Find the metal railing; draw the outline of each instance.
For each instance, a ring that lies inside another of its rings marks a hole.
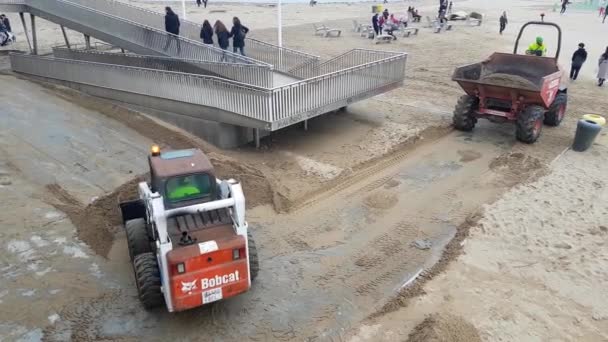
[[[276,70],[288,73],[293,69],[305,64],[312,62],[319,62],[319,57],[310,54],[287,48],[281,47],[254,39],[250,38],[246,38],[246,52],[248,56],[256,60],[273,65]],[[164,13],[152,11],[117,1],[103,0],[66,0],[92,9],[119,17],[164,31]],[[200,41],[200,33],[202,25],[189,21],[180,19],[180,36],[196,41]],[[225,24],[230,27],[230,22]]]
[[[91,35],[109,42],[118,39],[133,45],[130,49],[136,49],[138,53],[163,55],[182,58],[220,62],[228,57],[233,62],[237,63],[267,65],[267,64],[245,57],[205,45],[200,42],[181,37],[110,14],[77,4],[73,1],[59,0],[25,0],[26,4],[32,9],[38,10],[38,15],[43,17],[51,15],[66,22],[65,26],[78,25],[77,29],[86,33],[97,33]]]
[[[183,59],[168,57],[150,56],[118,53],[106,52],[96,50],[74,49],[69,49],[61,47],[54,47],[53,54],[56,58],[71,59],[109,64],[115,64],[143,68],[213,76],[221,77],[265,88],[272,88],[273,84],[273,71],[270,67],[248,64],[239,64]]]
[[[405,79],[405,67],[407,59],[407,54],[401,53],[386,53],[388,57],[350,67],[273,89],[272,100],[274,117],[274,121],[287,121],[274,126],[278,129],[290,124],[293,120],[289,120],[290,116],[297,119],[298,114],[317,111],[340,101],[362,97],[367,97],[367,93],[377,91],[382,92],[383,88],[393,85],[398,87]],[[364,59],[374,54],[375,51],[367,50],[360,50],[343,56],[353,55]],[[334,68],[341,64],[336,61],[328,64],[327,69]],[[351,59],[347,64],[356,64]]]
[[[272,118],[269,101],[270,91],[267,89],[211,76],[206,76],[125,66],[30,55],[16,54],[11,54],[10,58],[13,71],[54,79],[155,97],[205,106],[217,108],[266,122],[271,122]]]
[[[326,74],[359,65],[376,61],[395,56],[402,55],[402,53],[395,52],[361,49],[354,49],[337,56],[320,64],[313,63],[309,63],[292,70],[292,73],[296,76],[304,79]]]
[[[272,88],[267,88],[211,76],[87,61],[15,54],[10,56],[12,67],[17,72],[149,96],[216,108],[265,122],[268,130],[275,130],[339,108],[351,103],[393,89],[404,82],[407,57],[405,53],[376,52],[369,50],[359,50],[332,60],[326,65],[327,70],[343,65],[356,64],[355,60],[368,60],[374,56],[379,56],[375,60],[286,85]]]

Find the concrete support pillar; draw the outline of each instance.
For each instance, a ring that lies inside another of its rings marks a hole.
[[[90,36],[85,34],[84,36],[85,40],[85,45],[87,50],[92,48],[91,47]]]
[[[123,53],[124,55],[125,51],[122,47],[121,49],[121,53]]]
[[[258,128],[255,128],[253,132],[254,136],[254,138],[256,149],[259,149],[260,147],[260,132]]]
[[[66,44],[66,46],[68,49],[72,49],[71,48],[65,29],[65,27],[64,26],[60,26],[61,28],[62,33]]]
[[[38,53],[37,39],[37,35],[35,23],[35,15],[34,15],[30,13],[31,24],[32,36],[32,46],[33,44],[32,50],[32,54],[37,55]]]
[[[26,38],[30,52],[31,53],[33,53],[32,45],[30,39],[25,19],[25,16],[23,12],[20,12],[19,14],[23,27]]]
[[[308,129],[308,120],[304,120],[303,125],[305,131],[309,130]]]

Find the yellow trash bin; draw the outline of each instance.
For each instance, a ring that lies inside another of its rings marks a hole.
[[[372,13],[382,13],[383,9],[383,6],[381,5],[373,5],[372,8]]]
[[[606,125],[606,119],[603,117],[599,115],[595,114],[586,114],[581,118],[584,120],[586,120],[594,122],[602,127]]]

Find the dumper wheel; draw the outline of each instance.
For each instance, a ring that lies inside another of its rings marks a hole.
[[[252,236],[251,231],[248,231],[248,249],[249,263],[251,280],[253,281],[257,276],[259,271],[259,262],[256,244]]]
[[[560,92],[557,95],[549,109],[545,114],[544,123],[549,126],[559,126],[565,115],[568,100],[567,93]]]
[[[475,111],[479,105],[479,99],[475,97],[467,95],[462,95],[459,99],[453,113],[453,124],[456,129],[463,131],[471,131],[475,126],[477,122],[477,118],[475,116]]]
[[[152,252],[149,238],[146,227],[146,222],[142,217],[137,219],[130,220],[125,223],[125,227],[129,254],[132,262],[137,255],[148,252]]]
[[[544,113],[545,111],[543,107],[534,105],[531,105],[518,115],[516,126],[516,138],[522,142],[530,144],[535,142],[539,137],[542,130]]]
[[[155,254],[150,252],[146,252],[136,256],[133,262],[135,277],[139,298],[145,309],[150,309],[164,305],[164,298],[161,289],[161,283],[160,272]]]

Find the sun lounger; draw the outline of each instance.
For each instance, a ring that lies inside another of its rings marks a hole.
[[[434,33],[441,33],[441,31],[451,31],[454,25],[446,23],[440,24],[442,23],[436,23],[434,30]]]
[[[358,21],[357,20],[353,20],[353,31],[356,32],[360,32],[367,28],[371,28],[372,26],[368,24],[364,24],[358,23]]]
[[[424,27],[431,28],[436,27],[438,21],[436,20],[438,19],[430,20],[432,19],[428,16],[426,16],[427,25]]]
[[[340,29],[333,29],[328,27],[323,24],[319,25],[313,24],[313,27],[315,31],[315,35],[319,35],[324,37],[328,37],[333,36],[338,37],[342,34]]]
[[[384,43],[389,43],[394,40],[394,37],[390,35],[386,34],[382,33],[384,34],[377,35],[375,38],[375,44]]]
[[[418,36],[419,28],[413,28],[415,27],[409,28],[409,27],[407,28],[402,28],[401,27],[400,32],[402,32],[402,37],[409,37],[412,35],[416,36],[417,34]]]

